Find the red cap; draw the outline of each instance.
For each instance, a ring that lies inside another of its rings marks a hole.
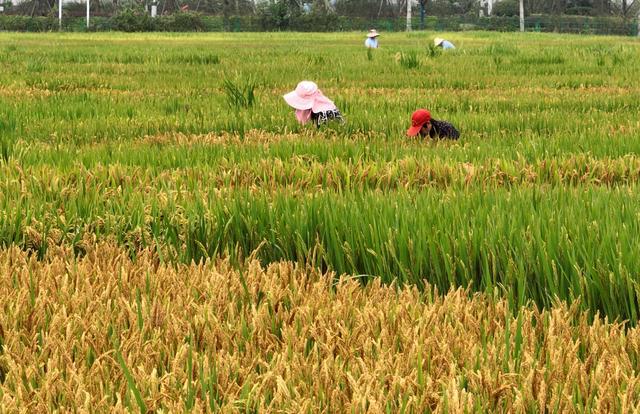
[[[429,111],[425,109],[417,109],[412,115],[412,125],[407,131],[407,136],[416,136],[424,125],[425,124],[430,121],[431,117]]]

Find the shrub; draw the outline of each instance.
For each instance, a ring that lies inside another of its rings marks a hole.
[[[280,1],[267,2],[261,3],[258,7],[258,18],[262,30],[284,30],[288,28],[290,18],[289,9],[285,1],[279,0]]]
[[[202,19],[201,14],[193,12],[180,12],[169,16],[165,16],[158,18],[157,26],[157,30],[178,32],[205,31],[206,27]]]
[[[519,16],[519,4],[517,0],[504,0],[496,3],[493,7],[493,14],[496,16]]]
[[[26,32],[40,32],[58,30],[58,24],[57,20],[51,17],[43,17],[15,16],[11,15],[9,16],[0,16],[0,30]]]
[[[154,31],[156,27],[154,20],[147,14],[143,11],[132,9],[125,9],[112,18],[112,29],[115,30],[127,32],[135,32]]]

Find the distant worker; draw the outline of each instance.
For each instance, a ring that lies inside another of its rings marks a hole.
[[[432,139],[458,139],[460,134],[453,125],[445,121],[439,121],[431,118],[430,112],[425,109],[417,109],[412,115],[412,126],[407,131],[407,136],[414,137],[419,135],[423,138],[428,137]]]
[[[367,35],[367,39],[365,41],[365,46],[368,48],[378,48],[378,41],[379,33],[375,30],[377,29],[371,29]]]
[[[440,47],[445,50],[450,49],[455,49],[455,45],[447,40],[440,38],[435,38],[434,40],[434,44],[436,47]]]
[[[344,121],[342,115],[334,103],[324,95],[318,88],[317,84],[311,81],[300,81],[293,92],[288,93],[283,96],[288,105],[295,109],[296,118],[300,124],[305,124],[311,120],[317,127],[331,120]]]

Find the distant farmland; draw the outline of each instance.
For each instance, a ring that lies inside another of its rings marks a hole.
[[[366,53],[361,34],[0,34],[0,287],[4,299],[0,320],[0,410],[42,412],[53,410],[243,412],[632,412],[640,409],[640,284],[640,42],[631,38],[469,32],[446,34],[459,48],[446,54],[429,47],[435,32],[381,35],[381,49]],[[281,96],[303,79],[314,80],[344,114],[347,123],[315,127],[300,126]],[[428,107],[435,119],[449,120],[462,132],[459,142],[428,142],[405,137],[413,109]]]

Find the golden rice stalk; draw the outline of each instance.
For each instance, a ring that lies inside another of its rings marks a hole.
[[[591,323],[572,306],[558,305],[544,312],[533,307],[519,308],[519,320],[505,303],[459,290],[442,295],[409,287],[384,286],[377,280],[364,287],[350,278],[320,273],[288,263],[275,263],[265,268],[252,260],[239,272],[224,260],[198,265],[164,266],[151,251],[141,253],[133,263],[125,250],[112,244],[96,244],[84,239],[86,256],[75,260],[71,249],[59,249],[41,262],[14,247],[0,252],[0,297],[5,298],[0,315],[0,412],[48,412],[52,411],[109,412],[140,411],[118,356],[118,351],[147,409],[168,412],[237,412],[251,410],[262,412],[441,412],[637,412],[640,408],[640,330],[597,319]]]

